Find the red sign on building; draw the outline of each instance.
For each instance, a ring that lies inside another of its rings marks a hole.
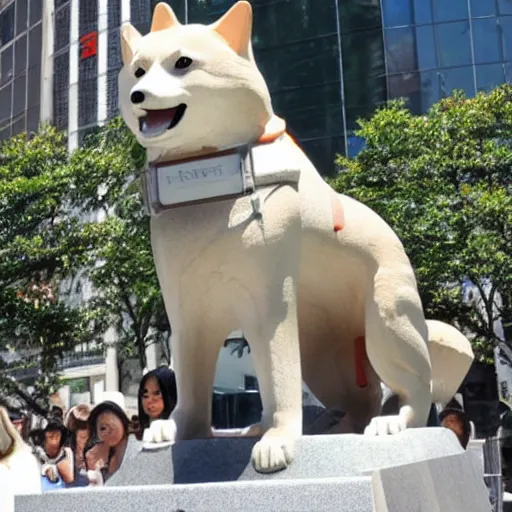
[[[80,59],[83,60],[97,55],[97,32],[90,32],[80,37]]]

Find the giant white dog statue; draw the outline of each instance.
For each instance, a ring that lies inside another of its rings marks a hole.
[[[428,330],[412,267],[401,243],[390,227],[372,210],[349,197],[334,192],[286,132],[285,122],[274,114],[267,85],[255,62],[251,45],[252,11],[249,3],[241,0],[212,25],[181,25],[169,5],[160,2],[154,10],[151,32],[144,37],[128,22],[121,29],[123,67],[119,75],[120,107],[124,120],[147,151],[149,168],[143,181],[146,204],[151,213],[151,235],[154,258],[168,315],[173,327],[172,346],[178,389],[178,403],[169,420],[155,421],[145,433],[146,442],[172,441],[210,436],[212,389],[219,349],[230,332],[241,328],[251,347],[263,405],[260,430],[263,435],[253,448],[252,461],[257,471],[270,472],[284,468],[292,461],[294,444],[302,432],[301,378],[325,406],[345,411],[346,431],[382,436],[425,425],[432,399],[432,369],[428,346]],[[400,397],[401,408],[396,416],[380,417],[381,380]]]
[[[40,467],[29,446],[24,442],[12,423],[5,408],[0,407],[0,508],[1,512],[14,512],[14,496],[28,494],[38,494],[42,493],[41,484]]]

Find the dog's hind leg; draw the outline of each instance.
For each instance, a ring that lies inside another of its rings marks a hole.
[[[382,435],[393,434],[410,427],[422,427],[426,425],[432,398],[431,391],[431,366],[427,344],[427,329],[412,269],[404,264],[401,268],[396,266],[390,269],[380,268],[375,277],[373,295],[367,301],[365,314],[366,346],[368,357],[375,371],[386,385],[400,397],[400,407],[398,415],[374,417],[365,430],[366,435]]]

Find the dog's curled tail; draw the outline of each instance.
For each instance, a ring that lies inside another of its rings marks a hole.
[[[453,326],[437,320],[427,320],[428,334],[428,344],[432,367],[432,402],[445,405],[454,397],[467,374],[474,359],[474,354],[470,343],[466,336]]]

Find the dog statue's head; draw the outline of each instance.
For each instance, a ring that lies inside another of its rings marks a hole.
[[[252,9],[248,2],[241,0],[216,22],[208,26],[196,24],[182,25],[168,4],[160,3],[155,7],[150,34],[143,36],[128,22],[121,27],[121,39],[123,67],[119,75],[119,100],[121,113],[125,121],[140,143],[151,151],[156,158],[164,154],[174,159],[207,151],[213,151],[255,141],[264,134],[270,124],[276,125],[283,121],[273,115],[270,96],[267,86],[254,61],[251,41],[252,23]]]

